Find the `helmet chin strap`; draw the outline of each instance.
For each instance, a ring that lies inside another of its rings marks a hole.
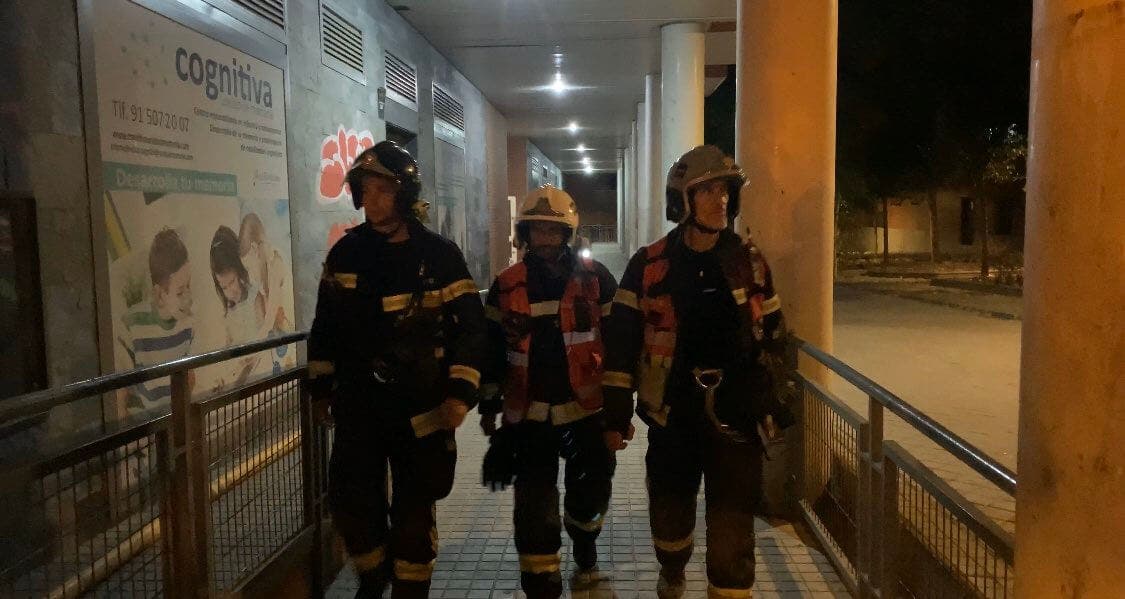
[[[695,217],[694,212],[689,218],[687,224],[706,234],[712,235],[720,233],[722,229],[711,228],[699,222]]]

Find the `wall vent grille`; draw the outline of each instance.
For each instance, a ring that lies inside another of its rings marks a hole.
[[[286,22],[286,11],[285,0],[233,0],[236,4],[244,8],[248,11],[284,29]]]
[[[364,44],[362,31],[346,18],[327,4],[321,4],[321,34],[323,63],[360,82],[364,82]]]
[[[435,84],[433,87],[434,105],[434,117],[440,119],[452,127],[461,132],[465,132],[465,116],[463,104],[439,86]]]
[[[385,52],[385,84],[389,95],[412,108],[417,109],[417,72],[414,67],[402,59],[389,52]]]

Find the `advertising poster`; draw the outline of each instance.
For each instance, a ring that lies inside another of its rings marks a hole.
[[[100,0],[95,9],[95,56],[108,267],[115,369],[121,371],[270,337],[295,330],[286,150],[285,146],[284,71],[126,0]],[[191,381],[195,395],[231,388],[261,374],[280,371],[296,364],[293,348],[283,348],[195,371]],[[167,407],[170,394],[167,379],[139,385],[121,399],[126,413]]]

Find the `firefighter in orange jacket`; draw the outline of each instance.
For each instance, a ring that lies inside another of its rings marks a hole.
[[[592,260],[575,256],[567,242],[575,236],[579,218],[573,198],[560,189],[545,185],[533,191],[521,205],[516,226],[518,239],[528,248],[523,260],[502,272],[491,287],[485,304],[490,330],[490,352],[484,378],[501,386],[504,397],[484,401],[480,406],[482,429],[496,442],[502,436],[509,437],[514,451],[515,499],[514,519],[516,548],[520,553],[521,586],[530,599],[557,598],[562,594],[559,551],[562,524],[572,538],[576,569],[571,588],[589,587],[598,580],[596,542],[609,501],[615,462],[614,451],[625,446],[624,434],[605,434],[602,416],[602,322],[611,305],[617,284],[604,266]],[[566,460],[564,514],[560,522],[557,481],[560,455]],[[484,483],[507,483],[493,476],[486,457]],[[496,415],[502,412],[503,429],[496,431]]]
[[[750,597],[754,574],[754,509],[760,496],[763,440],[776,432],[774,421],[787,426],[792,418],[773,392],[771,373],[779,362],[785,330],[768,266],[757,248],[728,229],[739,210],[738,193],[744,182],[743,172],[715,146],[700,146],[684,154],[672,167],[667,179],[666,217],[679,225],[664,238],[637,252],[630,261],[615,297],[606,338],[607,360],[604,378],[608,427],[628,432],[634,390],[638,397],[637,413],[649,426],[649,445],[646,459],[651,531],[661,570],[656,592],[661,599],[681,598],[685,590],[684,569],[692,553],[698,488],[705,476],[708,597]]]

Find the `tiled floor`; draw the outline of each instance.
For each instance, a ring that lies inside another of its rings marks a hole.
[[[480,461],[487,444],[471,416],[459,433],[459,455],[457,483],[451,496],[438,504],[441,547],[430,596],[462,599],[523,597],[518,591],[518,555],[512,539],[512,491],[490,493],[479,484]],[[595,591],[581,591],[566,595],[575,599],[654,597],[658,568],[651,546],[644,479],[645,431],[639,429],[637,439],[620,454],[610,513],[599,541],[601,569],[607,578]],[[850,597],[825,557],[817,550],[806,546],[790,525],[773,526],[762,520],[757,520],[757,578],[754,597]],[[702,513],[703,500],[700,496],[700,513],[696,536],[696,550],[688,569],[688,597],[699,598],[707,596],[703,557],[706,551]],[[339,599],[351,597],[356,587],[355,575],[346,567],[329,591],[328,598]],[[563,561],[565,581],[573,569],[569,554],[569,540],[564,533]]]

